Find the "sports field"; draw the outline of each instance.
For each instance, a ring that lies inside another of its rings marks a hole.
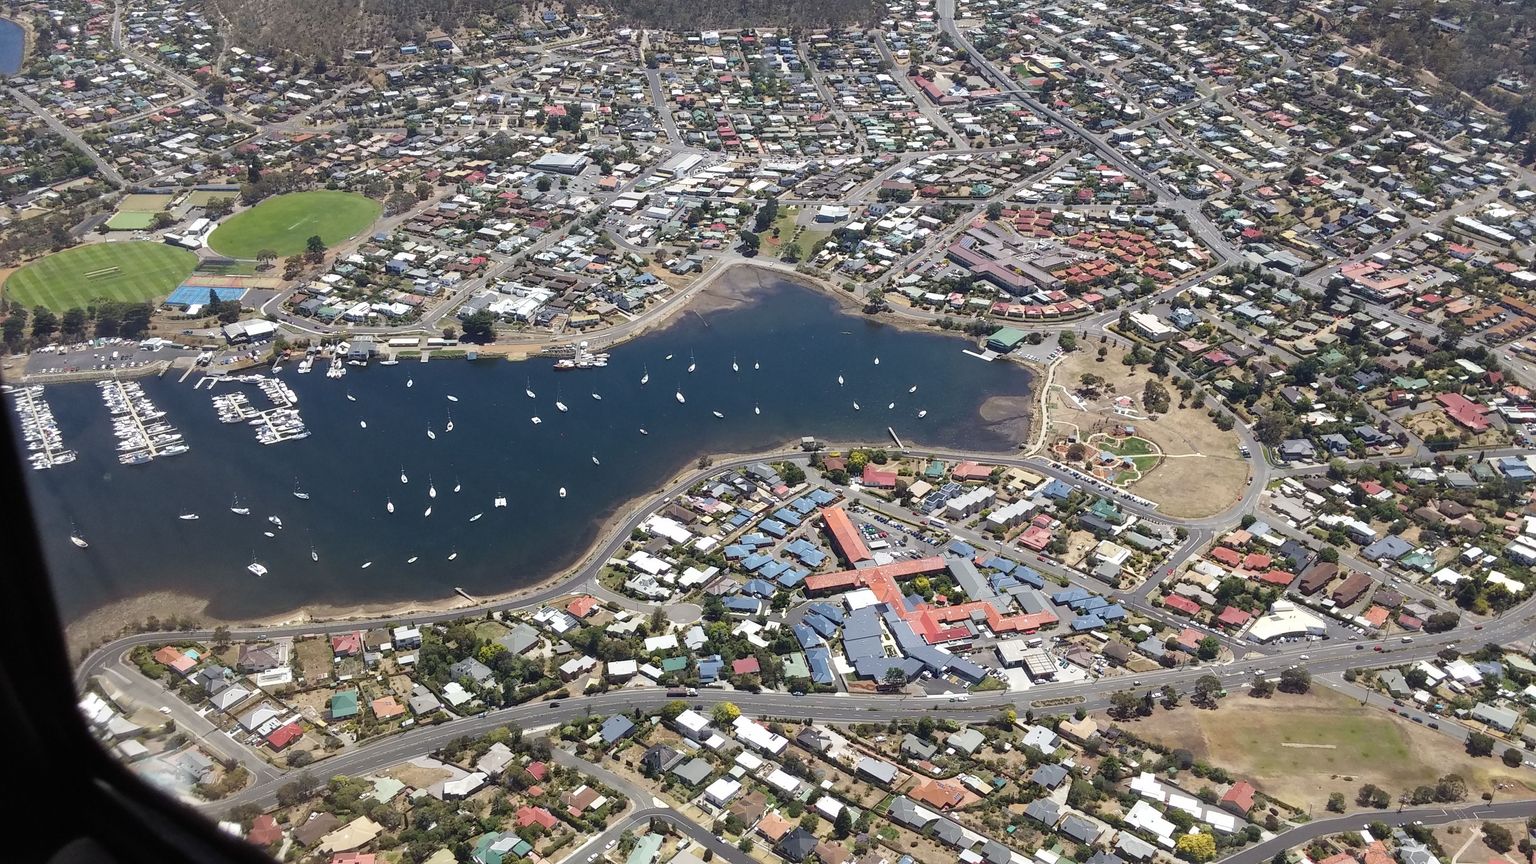
[[[234,216],[220,225],[209,238],[209,246],[223,256],[253,260],[262,249],[269,249],[284,257],[305,251],[308,238],[317,234],[330,247],[356,236],[370,226],[382,210],[380,204],[360,195],[338,191],[319,190],[282,195],[263,201],[254,208]]]
[[[153,242],[109,242],[90,244],[51,254],[14,272],[4,283],[4,295],[29,307],[41,305],[60,313],[72,307],[84,307],[92,300],[100,298],[122,301],[146,301],[165,296],[192,272],[196,264],[196,256],[188,250]]]

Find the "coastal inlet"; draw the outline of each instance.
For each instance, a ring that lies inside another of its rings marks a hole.
[[[613,349],[604,368],[557,372],[548,358],[521,362],[446,360],[352,367],[339,379],[285,365],[278,374],[294,393],[310,436],[265,447],[241,424],[222,424],[211,396],[241,390],[254,402],[266,399],[254,385],[222,382],[211,390],[168,377],[143,379],[144,392],[184,437],[188,453],[142,465],[119,465],[113,428],[94,384],[66,384],[45,388],[65,444],[79,454],[76,462],[27,478],[57,594],[67,622],[115,601],[155,594],[207,599],[206,617],[235,622],[269,620],[300,610],[377,609],[450,597],[456,585],[481,598],[543,582],[575,562],[598,539],[604,523],[629,503],[655,493],[702,454],[758,452],[810,435],[829,441],[887,442],[889,426],[908,444],[1009,452],[1027,435],[1031,374],[1015,364],[978,361],[955,336],[896,328],[839,309],[835,301],[811,289],[749,271],[720,280],[666,326]],[[77,532],[90,546],[78,549],[69,538]]]

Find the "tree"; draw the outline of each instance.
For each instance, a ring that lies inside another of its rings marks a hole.
[[[1519,749],[1511,747],[1505,750],[1501,758],[1505,765],[1512,768],[1520,766],[1523,760],[1523,754]]]
[[[838,814],[834,822],[834,836],[838,839],[843,839],[849,836],[852,832],[853,826],[853,822],[850,808],[845,806],[839,810]]]
[[[62,316],[60,328],[62,335],[69,339],[78,339],[85,335],[86,314],[84,310],[78,307],[71,307]]]
[[[215,221],[229,215],[233,211],[235,202],[233,197],[225,196],[212,199],[204,205],[203,210],[206,217]]]
[[[761,243],[761,238],[756,234],[750,231],[744,229],[739,233],[740,247],[743,254],[749,256],[755,255],[759,250]]]
[[[712,712],[712,717],[716,724],[722,726],[726,726],[732,723],[741,715],[741,711],[734,703],[727,701],[716,705]]]
[[[907,678],[906,674],[898,665],[893,665],[887,669],[883,677],[883,682],[887,685],[893,687],[898,687],[906,684]]]
[[[989,220],[995,221],[1001,217],[1003,212],[1003,205],[1001,201],[994,200],[987,205],[986,211],[986,215]]]
[[[1305,693],[1310,689],[1311,679],[1310,673],[1306,670],[1301,668],[1287,668],[1280,673],[1279,689],[1288,693]]]
[[[312,255],[323,255],[328,248],[322,238],[318,235],[311,235],[306,241],[306,251]]]
[[[259,268],[265,269],[270,268],[279,255],[276,251],[269,248],[263,248],[256,253]]]
[[[1508,852],[1514,844],[1512,833],[1506,828],[1493,822],[1484,822],[1481,827],[1485,844],[1496,852],[1501,853]]]
[[[1126,719],[1134,716],[1139,705],[1139,700],[1133,692],[1123,690],[1114,692],[1111,696],[1111,715],[1119,719]]]
[[[1262,675],[1255,675],[1250,685],[1250,695],[1259,698],[1267,698],[1273,694],[1275,685]]]
[[[42,306],[36,306],[32,313],[32,334],[34,338],[46,342],[58,328],[58,318],[52,311]]]
[[[1208,861],[1215,857],[1216,851],[1216,844],[1213,836],[1206,833],[1188,833],[1180,836],[1176,843],[1176,849],[1180,855],[1191,861],[1198,862]]]
[[[494,341],[495,337],[495,318],[489,310],[481,310],[472,314],[463,320],[463,330],[464,340],[482,344]]]
[[[536,189],[540,192],[547,192],[552,188],[553,182],[549,176],[545,175],[541,175],[536,182]]]
[[[1071,352],[1075,350],[1077,346],[1077,338],[1075,334],[1069,331],[1066,331],[1059,334],[1057,341],[1060,348],[1063,352]]]
[[[1486,757],[1492,754],[1495,744],[1495,740],[1487,734],[1476,732],[1471,732],[1466,741],[1466,749],[1469,754],[1475,757]]]
[[[1220,642],[1214,635],[1207,635],[1198,642],[1197,649],[1197,654],[1198,658],[1205,661],[1209,661],[1214,659],[1218,656],[1220,649]]]
[[[1195,700],[1200,704],[1213,707],[1222,688],[1220,680],[1216,676],[1207,674],[1197,679],[1195,686]]]
[[[778,211],[778,202],[776,198],[769,198],[758,209],[755,215],[754,231],[760,233],[768,230],[776,219]]]
[[[1346,808],[1346,803],[1345,796],[1340,792],[1332,792],[1329,797],[1326,806],[1327,810],[1334,812],[1342,813]]]

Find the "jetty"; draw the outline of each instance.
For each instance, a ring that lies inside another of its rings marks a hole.
[[[118,440],[119,462],[126,465],[144,464],[156,458],[182,454],[189,450],[180,433],[168,422],[163,420],[165,412],[160,410],[144,394],[139,382],[113,379],[98,382],[102,397],[112,417],[115,434]]]
[[[45,399],[43,385],[31,385],[13,389],[7,387],[5,391],[16,396],[15,409],[19,418],[23,439],[29,452],[28,458],[35,470],[43,470],[76,461],[77,452],[64,446],[62,436],[53,416],[51,407]]]
[[[887,432],[899,450],[904,450],[906,449],[904,444],[892,427],[887,426]]]

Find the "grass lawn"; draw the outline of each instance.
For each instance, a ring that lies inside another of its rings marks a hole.
[[[97,298],[124,301],[145,301],[165,296],[194,271],[196,256],[188,250],[154,242],[106,242],[85,245],[49,255],[15,272],[4,284],[5,296],[29,307],[41,305],[60,313],[72,307],[82,307]]]
[[[1465,778],[1470,799],[1494,788],[1494,782],[1517,782],[1517,775],[1495,760],[1469,758],[1460,744],[1439,733],[1398,719],[1376,706],[1362,707],[1356,700],[1315,685],[1311,693],[1298,696],[1278,694],[1271,699],[1254,699],[1237,690],[1214,711],[1185,707],[1173,712],[1157,712],[1155,723],[1135,725],[1134,732],[1171,747],[1188,749],[1200,760],[1223,767],[1290,805],[1321,810],[1331,792],[1342,792],[1352,807],[1359,786],[1372,782],[1394,795],[1422,784],[1433,784],[1443,773],[1459,773]]]
[[[128,231],[149,229],[153,225],[156,214],[142,211],[123,211],[115,214],[105,223],[109,229],[114,230]]]
[[[318,234],[330,247],[356,236],[369,227],[381,212],[381,205],[361,195],[331,190],[318,190],[283,195],[268,199],[220,224],[209,238],[209,245],[219,254],[235,258],[254,259],[259,251],[269,248],[282,257],[305,251],[308,238]]]
[[[117,212],[138,212],[153,213],[163,211],[175,199],[173,195],[138,193],[124,195],[117,208]]]

